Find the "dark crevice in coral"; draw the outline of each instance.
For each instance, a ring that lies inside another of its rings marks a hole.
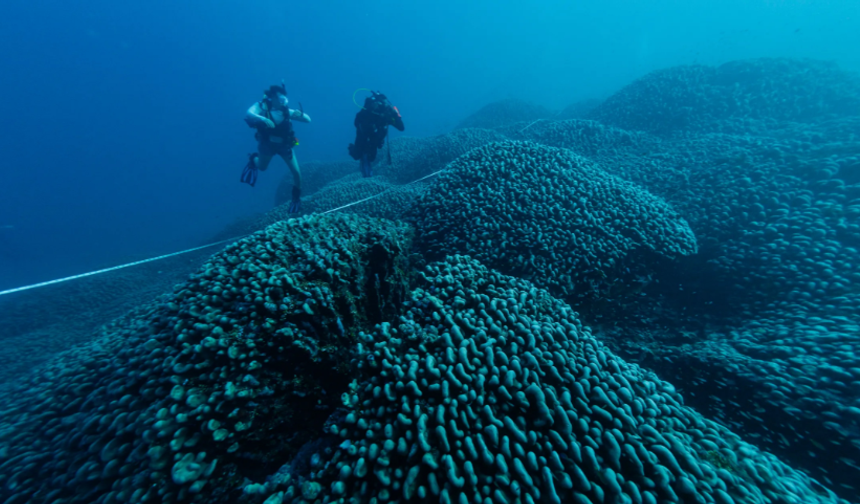
[[[396,278],[389,278],[394,272],[395,256],[396,252],[391,252],[378,243],[371,247],[368,256],[368,271],[365,289],[367,296],[367,307],[368,323],[377,325],[386,319],[386,315],[396,313],[396,298],[401,291],[396,284],[400,279]]]

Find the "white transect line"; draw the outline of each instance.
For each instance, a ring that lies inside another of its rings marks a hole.
[[[421,178],[400,186],[388,189],[377,194],[336,208],[321,212],[320,215],[324,215],[336,211],[353,206],[378,197],[389,192],[400,189],[407,186],[437,175],[443,171],[444,169],[432,173]],[[2,295],[1,291],[0,295]]]
[[[224,243],[234,241],[250,235],[246,234],[197,247],[163,255],[116,266],[99,270],[29,285],[11,289],[0,291],[0,296],[60,283],[83,278],[147,263],[192,252],[211,247]],[[445,170],[440,170],[403,185],[388,189],[375,195],[348,204],[340,207],[322,212],[318,215],[323,215],[347,208],[381,196],[387,193],[418,182],[437,175]]]
[[[542,121],[544,119],[537,119],[520,130],[519,129],[519,133],[521,133],[530,127],[538,122]]]
[[[529,124],[520,130],[519,129],[519,133],[521,133],[535,124],[541,121],[548,120],[553,120],[561,114],[561,113],[565,111],[563,110],[557,113],[551,117],[547,119],[541,118],[534,121]]]
[[[0,291],[0,296],[13,293],[50,285],[91,276],[155,261],[195,251],[210,247],[237,239],[238,238],[232,238],[212,243],[198,247],[155,257],[124,264],[108,268],[48,281],[2,291]]]

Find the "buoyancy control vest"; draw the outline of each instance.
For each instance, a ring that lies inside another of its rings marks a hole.
[[[292,125],[289,108],[284,111],[284,118],[282,122],[278,124],[273,128],[262,127],[258,127],[255,137],[258,141],[265,142],[292,147],[298,144]],[[265,116],[274,123],[274,120],[268,103],[264,100],[259,104]]]

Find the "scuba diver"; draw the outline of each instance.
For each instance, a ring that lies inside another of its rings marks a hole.
[[[366,98],[363,107],[356,115],[354,122],[356,129],[356,141],[348,147],[349,153],[352,158],[360,161],[361,172],[364,177],[372,177],[371,164],[375,159],[378,149],[382,147],[388,132],[388,126],[392,125],[401,132],[405,129],[403,121],[398,109],[382,93],[371,91],[371,96]]]
[[[300,211],[302,178],[297,159],[292,149],[298,144],[292,126],[292,121],[310,123],[311,119],[303,110],[300,103],[298,110],[288,108],[287,92],[283,80],[281,85],[272,85],[265,91],[262,100],[253,104],[246,112],[245,121],[250,127],[258,129],[254,137],[258,140],[258,152],[250,154],[248,163],[245,167],[240,181],[255,186],[258,170],[265,171],[274,155],[279,155],[283,158],[293,175],[294,183],[292,190],[292,199],[288,209],[289,213],[296,213]]]

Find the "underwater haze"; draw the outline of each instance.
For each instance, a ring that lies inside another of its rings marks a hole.
[[[242,115],[268,85],[285,80],[293,105],[300,101],[314,123],[297,125],[299,161],[348,159],[346,145],[353,140],[353,92],[360,87],[383,90],[406,116],[407,136],[424,136],[448,131],[469,114],[498,99],[515,96],[557,110],[580,99],[603,98],[651,70],[679,64],[719,64],[733,59],[763,56],[811,57],[836,61],[849,70],[859,68],[858,3],[850,1],[762,1],[452,2],[275,2],[183,2],[33,1],[7,0],[0,7],[0,108],[4,120],[0,130],[0,290],[186,248],[203,242],[234,219],[270,209],[285,165],[277,158],[254,189],[238,182],[243,164],[256,145]]]

